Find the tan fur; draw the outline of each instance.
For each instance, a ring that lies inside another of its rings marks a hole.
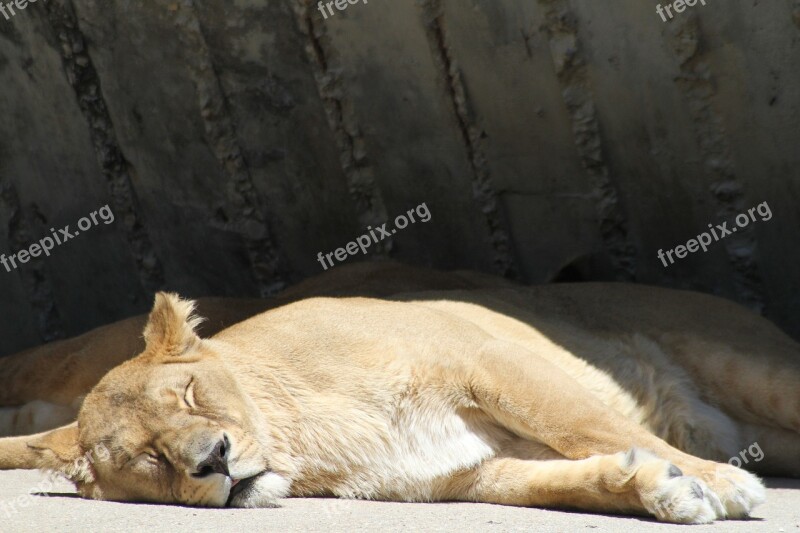
[[[0,391],[0,407],[20,407],[30,402],[46,402],[59,406],[71,406],[88,393],[110,369],[140,353],[144,349],[143,330],[147,322],[147,315],[140,315],[98,328],[78,337],[51,343],[0,359],[0,382],[4,383]],[[198,312],[207,319],[200,328],[201,334],[210,336],[228,327],[274,306],[269,300],[203,298],[198,301]],[[4,427],[0,423],[0,434]]]
[[[75,418],[83,399],[108,371],[145,350],[142,332],[147,322],[147,315],[140,315],[98,328],[78,337],[48,344],[0,359],[0,437],[37,433],[58,427]],[[357,263],[344,266],[309,279],[289,288],[273,299],[201,298],[197,300],[197,313],[206,319],[197,328],[201,336],[211,336],[228,327],[267,310],[307,297],[348,295],[385,296],[404,292],[437,289],[464,289],[482,287],[512,287],[511,283],[496,277],[472,272],[442,273],[386,261],[375,263]]]
[[[799,416],[783,404],[796,404],[799,346],[765,320],[723,300],[692,293],[620,284],[580,284],[417,293],[382,300],[365,298],[312,298],[273,309],[203,340],[195,335],[190,303],[160,294],[148,321],[144,353],[109,372],[85,399],[77,425],[34,436],[0,439],[0,468],[54,468],[69,472],[69,465],[98,444],[110,450],[110,457],[72,475],[81,494],[90,498],[216,506],[254,507],[274,505],[279,497],[318,495],[408,501],[460,500],[654,515],[665,522],[694,523],[746,516],[765,496],[757,477],[723,462],[759,435],[771,468],[792,476],[800,472],[791,444],[800,430]]]

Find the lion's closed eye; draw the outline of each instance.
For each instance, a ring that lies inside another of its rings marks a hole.
[[[194,378],[191,378],[190,381],[186,387],[183,398],[185,403],[188,407],[193,409],[196,408],[195,397],[194,393],[195,387],[195,383]]]
[[[128,467],[134,469],[150,469],[163,465],[163,457],[154,450],[147,450],[133,457],[126,465]]]

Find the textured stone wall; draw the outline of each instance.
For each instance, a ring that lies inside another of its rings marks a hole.
[[[9,272],[0,266],[0,354],[76,333],[148,308],[153,290],[166,288],[190,295],[266,295],[323,269],[316,259],[425,201],[433,220],[398,231],[369,254],[443,268],[473,268],[536,283],[559,279],[618,279],[701,290],[727,296],[763,312],[793,334],[800,337],[800,252],[797,248],[800,224],[800,1],[718,2],[691,8],[664,24],[649,0],[371,0],[324,18],[314,3],[295,0],[41,0],[7,20],[0,16],[0,252],[10,255],[107,204],[115,213],[115,223],[99,226]],[[766,200],[774,214],[666,268],[656,255]]]

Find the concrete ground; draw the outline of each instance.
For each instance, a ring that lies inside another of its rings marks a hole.
[[[482,504],[447,503],[443,504],[409,504],[319,499],[284,499],[282,508],[253,510],[203,509],[156,505],[122,504],[78,499],[69,484],[60,481],[44,495],[25,496],[31,491],[36,491],[46,478],[39,473],[28,471],[0,472],[0,532],[161,532],[243,532],[251,531],[348,532],[427,531],[486,532],[527,531],[542,532],[621,532],[625,533],[687,531],[694,533],[713,531],[718,533],[739,532],[800,532],[800,480],[768,479],[768,502],[758,509],[753,520],[719,522],[706,526],[679,526],[656,523],[647,519],[516,508]]]

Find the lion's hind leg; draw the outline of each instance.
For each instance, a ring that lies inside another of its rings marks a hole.
[[[497,458],[489,460],[468,474],[470,480],[458,480],[459,493],[448,495],[454,499],[519,506],[571,509],[598,512],[649,515],[666,522],[690,524],[708,523],[726,514],[719,499],[702,480],[685,475],[674,465],[642,450],[631,450],[626,453],[596,456],[577,461],[565,460],[535,461],[512,458]]]
[[[800,394],[800,345],[765,320],[759,319],[750,338],[733,340],[729,343],[719,340],[706,340],[674,335],[665,337],[663,342],[675,362],[685,368],[696,384],[711,401],[738,422],[781,428],[800,434]]]
[[[790,430],[762,425],[741,423],[742,432],[746,436],[748,444],[741,447],[740,451],[726,460],[730,463],[761,475],[800,478],[800,434]]]
[[[568,459],[583,460],[599,455],[611,455],[634,448],[641,448],[671,462],[687,474],[705,480],[721,501],[726,512],[719,517],[742,518],[748,516],[753,508],[765,500],[765,488],[755,476],[731,465],[712,462],[682,452],[646,430],[641,426],[603,403],[568,374],[550,362],[516,344],[493,340],[483,345],[467,378],[466,388],[476,405],[507,429],[524,438],[545,444]]]

